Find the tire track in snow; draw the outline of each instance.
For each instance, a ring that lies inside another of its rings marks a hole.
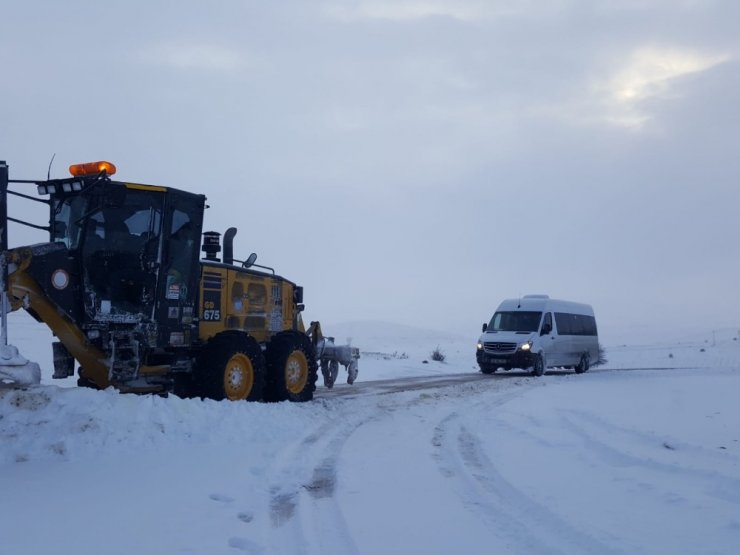
[[[487,382],[504,382],[511,380],[532,379],[536,380],[540,378],[531,378],[529,372],[515,370],[488,375],[472,370],[469,372],[427,375],[364,381],[361,376],[353,385],[343,384],[337,384],[331,389],[319,387],[315,393],[316,398],[326,399],[341,398],[364,398],[410,391],[424,391],[447,388],[465,384],[480,382],[482,386]],[[592,368],[588,371],[589,375],[618,374],[624,372],[644,371],[655,372],[693,370],[716,370],[716,368],[691,366],[679,367],[649,367],[615,368],[602,367]],[[578,378],[572,370],[563,370],[551,368],[546,371],[545,376],[549,377]]]
[[[356,382],[352,385],[335,385],[333,389],[317,389],[315,397],[324,399],[341,398],[354,399],[359,398],[376,397],[411,391],[427,391],[452,387],[464,384],[479,382],[493,382],[500,376],[495,377],[478,373],[465,373],[419,376]]]
[[[678,450],[674,447],[666,447],[662,440],[656,437],[653,442],[649,443],[646,435],[624,430],[588,413],[578,413],[579,424],[570,416],[561,416],[563,427],[579,439],[589,451],[608,465],[624,467],[628,466],[641,468],[658,475],[685,475],[688,481],[694,483],[701,481],[706,486],[704,492],[713,497],[740,506],[740,480],[736,477],[721,473],[715,470],[706,470],[685,465],[677,461],[663,462],[647,456],[630,454],[620,446],[615,446],[599,438],[627,437],[627,441],[632,443],[639,442],[644,450],[648,446],[656,449],[670,450],[672,454],[680,454],[682,450]],[[689,455],[707,455],[706,451],[697,447],[687,448]],[[597,429],[595,433],[590,432],[585,428],[589,425]],[[650,480],[654,485],[657,480]],[[716,455],[712,459],[716,460]]]
[[[281,553],[298,553],[335,552],[349,555],[359,553],[350,532],[343,513],[335,498],[338,475],[338,461],[345,443],[359,427],[371,420],[356,416],[347,417],[346,411],[338,411],[338,419],[324,424],[303,438],[298,444],[287,450],[274,467],[269,490],[269,510],[271,522],[271,537],[269,542],[271,549],[280,546]]]
[[[363,425],[387,417],[398,410],[406,411],[413,406],[434,403],[441,394],[468,398],[482,391],[464,381],[453,380],[442,385],[436,383],[428,387],[414,387],[411,392],[418,392],[418,396],[396,395],[407,391],[391,391],[375,392],[377,401],[370,400],[369,406],[358,405],[359,400],[350,400],[336,404],[336,419],[321,425],[292,447],[284,450],[270,475],[269,502],[272,534],[267,543],[273,549],[279,545],[284,553],[311,553],[319,551],[348,554],[359,553],[341,509],[334,497],[339,469],[339,458],[346,442]],[[502,402],[522,393],[526,389],[518,379],[507,384],[512,390],[500,397]],[[443,391],[450,387],[449,393],[427,392],[428,389]],[[532,381],[529,386],[537,385],[537,381]],[[371,411],[375,416],[367,418]]]
[[[595,431],[590,436],[603,437],[613,437],[620,436],[630,442],[644,448],[653,448],[658,445],[671,450],[677,450],[688,453],[702,460],[706,465],[713,470],[718,462],[728,463],[740,466],[740,456],[699,445],[690,444],[683,440],[659,435],[657,433],[641,431],[625,426],[617,425],[602,417],[584,410],[564,409],[560,411],[562,417],[571,425],[581,428],[585,431],[585,427],[590,427]]]
[[[470,510],[492,527],[494,534],[501,538],[516,552],[525,554],[534,553],[545,553],[556,555],[595,554],[605,555],[620,553],[595,538],[572,527],[567,521],[508,482],[498,471],[483,449],[480,439],[465,427],[459,414],[451,413],[436,426],[432,439],[436,451],[435,455],[443,475],[456,480],[462,490],[463,499]]]

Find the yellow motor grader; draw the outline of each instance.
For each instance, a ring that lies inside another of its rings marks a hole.
[[[301,316],[303,309],[303,288],[276,274],[271,268],[255,264],[255,253],[242,262],[232,255],[236,228],[228,228],[222,240],[219,232],[202,232],[206,196],[167,187],[114,181],[115,165],[105,161],[70,166],[71,178],[38,180],[10,180],[6,162],[0,162],[0,281],[3,335],[0,345],[0,378],[5,364],[24,362],[7,342],[7,311],[23,308],[38,321],[47,324],[58,340],[53,343],[54,379],[72,376],[78,362],[78,385],[99,388],[114,387],[124,392],[162,393],[230,400],[305,401],[312,399],[320,365],[327,386],[333,385],[338,364],[346,366],[351,384],[357,374],[358,348],[334,344],[332,338],[323,338],[318,321],[305,330]],[[39,226],[7,215],[8,194],[49,204],[49,226]],[[8,249],[7,221],[49,231],[49,242]],[[38,197],[8,188],[9,184],[37,188]]]

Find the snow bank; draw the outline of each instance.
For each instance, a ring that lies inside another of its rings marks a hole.
[[[607,366],[586,373],[552,372],[538,379],[516,372],[482,376],[474,365],[474,342],[385,327],[352,337],[363,349],[358,384],[342,387],[359,392],[351,398],[327,395],[305,404],[234,403],[132,395],[43,385],[23,390],[0,390],[0,490],[4,509],[0,523],[3,552],[99,554],[251,553],[322,554],[373,553],[562,554],[734,554],[740,544],[740,404],[740,345],[731,338],[675,344],[609,348]],[[379,378],[428,376],[470,373],[470,381],[446,380],[446,387],[422,388],[434,379],[414,379],[415,390],[393,393],[361,382]],[[427,355],[438,345],[449,357],[435,364]]]

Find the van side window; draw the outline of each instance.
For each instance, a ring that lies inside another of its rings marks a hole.
[[[571,335],[585,335],[584,316],[576,314],[572,314],[571,317]]]
[[[557,326],[558,334],[563,335],[596,336],[597,332],[595,318],[589,315],[574,314],[568,313],[555,313],[555,319]]]
[[[557,327],[557,331],[559,335],[570,335],[570,322],[569,315],[565,313],[557,312],[555,314],[555,319]]]
[[[587,320],[587,331],[586,335],[595,336],[597,335],[597,328],[595,318],[592,316],[584,316]]]
[[[548,334],[552,329],[552,313],[548,312],[546,312],[543,321],[542,330],[543,332],[547,331]]]

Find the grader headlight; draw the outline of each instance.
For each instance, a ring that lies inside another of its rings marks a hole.
[[[51,194],[55,194],[57,191],[57,184],[39,184],[37,189],[39,195]]]

